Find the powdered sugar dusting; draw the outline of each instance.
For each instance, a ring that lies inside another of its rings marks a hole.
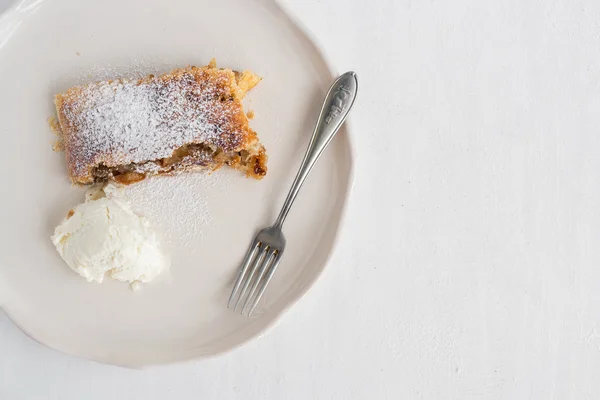
[[[138,80],[123,79],[98,83],[72,88],[60,97],[63,101],[59,111],[67,151],[72,175],[85,177],[89,167],[102,163],[109,167],[170,157],[174,150],[186,144],[204,143],[229,151],[239,149],[247,135],[247,121],[240,103],[234,100],[233,90],[235,83],[231,71],[190,67],[159,77],[150,77]]]
[[[217,171],[213,173],[185,174],[170,176],[159,176],[125,187],[124,196],[131,204],[135,212],[146,217],[161,235],[164,242],[172,251],[178,248],[187,248],[193,251],[206,232],[212,227],[213,220],[206,194],[212,191],[225,191],[230,185],[233,178],[229,171]]]

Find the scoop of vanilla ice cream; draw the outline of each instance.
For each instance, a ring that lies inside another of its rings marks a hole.
[[[102,282],[106,274],[112,279],[131,282],[148,282],[169,268],[170,264],[168,259],[161,250],[158,238],[146,219],[135,214],[128,203],[122,198],[120,189],[110,183],[102,189],[90,191],[86,195],[86,202],[75,207],[55,230],[52,240],[58,252],[69,266],[88,281]]]

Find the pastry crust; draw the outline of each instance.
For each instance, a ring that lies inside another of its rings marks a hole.
[[[74,184],[86,184],[114,180],[124,184],[134,183],[150,175],[175,173],[208,168],[214,170],[227,165],[244,172],[249,177],[260,179],[266,174],[266,153],[256,134],[250,127],[240,99],[261,80],[250,71],[236,72],[229,69],[218,69],[213,59],[207,67],[188,66],[157,77],[152,75],[136,80],[119,79],[74,87],[55,96],[59,132],[66,157],[68,174]]]

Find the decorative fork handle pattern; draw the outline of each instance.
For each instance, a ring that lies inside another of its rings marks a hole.
[[[314,165],[340,128],[347,116],[354,103],[358,88],[357,75],[353,72],[347,72],[342,75],[333,83],[326,96],[316,125],[306,153],[290,190],[274,226],[281,229],[292,205],[300,189],[309,173],[312,169]]]

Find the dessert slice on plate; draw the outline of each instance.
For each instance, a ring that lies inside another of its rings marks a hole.
[[[213,59],[208,66],[176,69],[161,76],[149,76],[136,80],[120,79],[74,87],[54,97],[59,121],[56,125],[65,152],[69,176],[74,184],[87,184],[112,180],[125,184],[135,183],[151,175],[176,173],[208,168],[212,170],[228,165],[243,172],[249,177],[260,179],[266,174],[266,153],[255,132],[250,128],[241,101],[245,94],[259,82],[260,78],[248,71],[241,73],[226,69],[218,69]]]

